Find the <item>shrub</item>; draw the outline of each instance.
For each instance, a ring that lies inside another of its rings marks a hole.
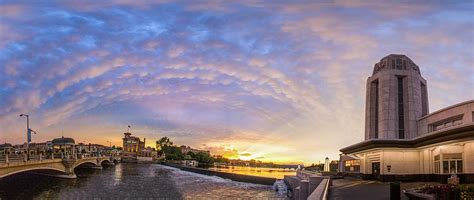
[[[464,200],[470,200],[474,199],[474,185],[458,185],[456,188],[456,192],[458,195],[459,199]]]
[[[436,199],[446,200],[457,199],[466,200],[470,200],[474,199],[474,185],[457,185],[457,186],[445,184],[443,185],[432,185],[424,187],[419,190],[419,192],[436,196]]]

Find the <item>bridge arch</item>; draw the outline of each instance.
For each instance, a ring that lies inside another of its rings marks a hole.
[[[82,161],[74,164],[75,165],[71,168],[75,169],[79,167],[79,168],[84,167],[100,167],[100,165],[98,165],[96,160],[84,160],[86,161]]]
[[[40,167],[26,168],[22,168],[14,170],[0,176],[0,178],[2,178],[18,174],[26,172],[42,172],[42,174],[48,174],[57,176],[61,176],[68,177],[67,173],[65,168],[61,168],[51,167],[42,166]],[[54,174],[48,172],[55,172]]]
[[[104,166],[104,164],[107,165],[105,164],[109,164],[112,162],[108,159],[104,159],[102,160],[101,160],[99,164],[100,166]]]

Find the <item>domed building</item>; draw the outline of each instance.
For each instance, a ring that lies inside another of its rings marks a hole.
[[[75,141],[73,138],[69,138],[62,136],[64,137],[58,138],[56,138],[51,141],[54,154],[59,154],[62,158],[66,157],[70,155],[74,155],[75,147]]]
[[[376,179],[384,181],[403,180],[436,181],[445,182],[448,177],[455,173],[462,182],[474,182],[474,100],[460,103],[429,113],[427,87],[427,82],[422,76],[419,68],[411,59],[404,55],[391,54],[383,58],[375,64],[372,76],[368,78],[366,88],[365,135],[366,140],[341,149],[340,165],[338,170],[365,179]]]
[[[73,138],[61,137],[62,138],[57,138],[52,140],[52,144],[55,146],[70,146],[75,145],[75,140]]]

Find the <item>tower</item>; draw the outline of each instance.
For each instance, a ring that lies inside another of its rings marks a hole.
[[[409,139],[417,136],[417,131],[416,120],[428,114],[427,82],[421,75],[420,69],[411,59],[404,55],[391,54],[383,58],[375,64],[372,76],[368,78],[366,88],[366,99],[365,140],[374,139]]]
[[[330,164],[328,156],[327,158],[326,156],[324,166],[324,170],[322,171],[326,172],[329,172],[330,170]]]

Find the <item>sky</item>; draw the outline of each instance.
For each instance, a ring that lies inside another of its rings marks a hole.
[[[31,129],[38,132],[33,138],[33,142],[42,142],[63,136],[73,138],[78,142],[120,145],[128,124],[133,134],[146,139],[147,145],[154,146],[154,141],[164,136],[170,137],[175,144],[185,144],[232,158],[251,159],[281,163],[317,163],[328,157],[333,160],[338,159],[339,149],[363,140],[364,134],[365,85],[375,63],[388,54],[405,54],[417,64],[428,84],[429,110],[433,111],[474,98],[474,3],[467,1],[351,1],[330,0],[302,1],[266,1],[252,0],[232,1],[164,1],[124,0],[89,1],[4,1],[0,5],[0,142],[21,143],[26,141],[26,120],[18,115],[22,113],[30,114]]]

